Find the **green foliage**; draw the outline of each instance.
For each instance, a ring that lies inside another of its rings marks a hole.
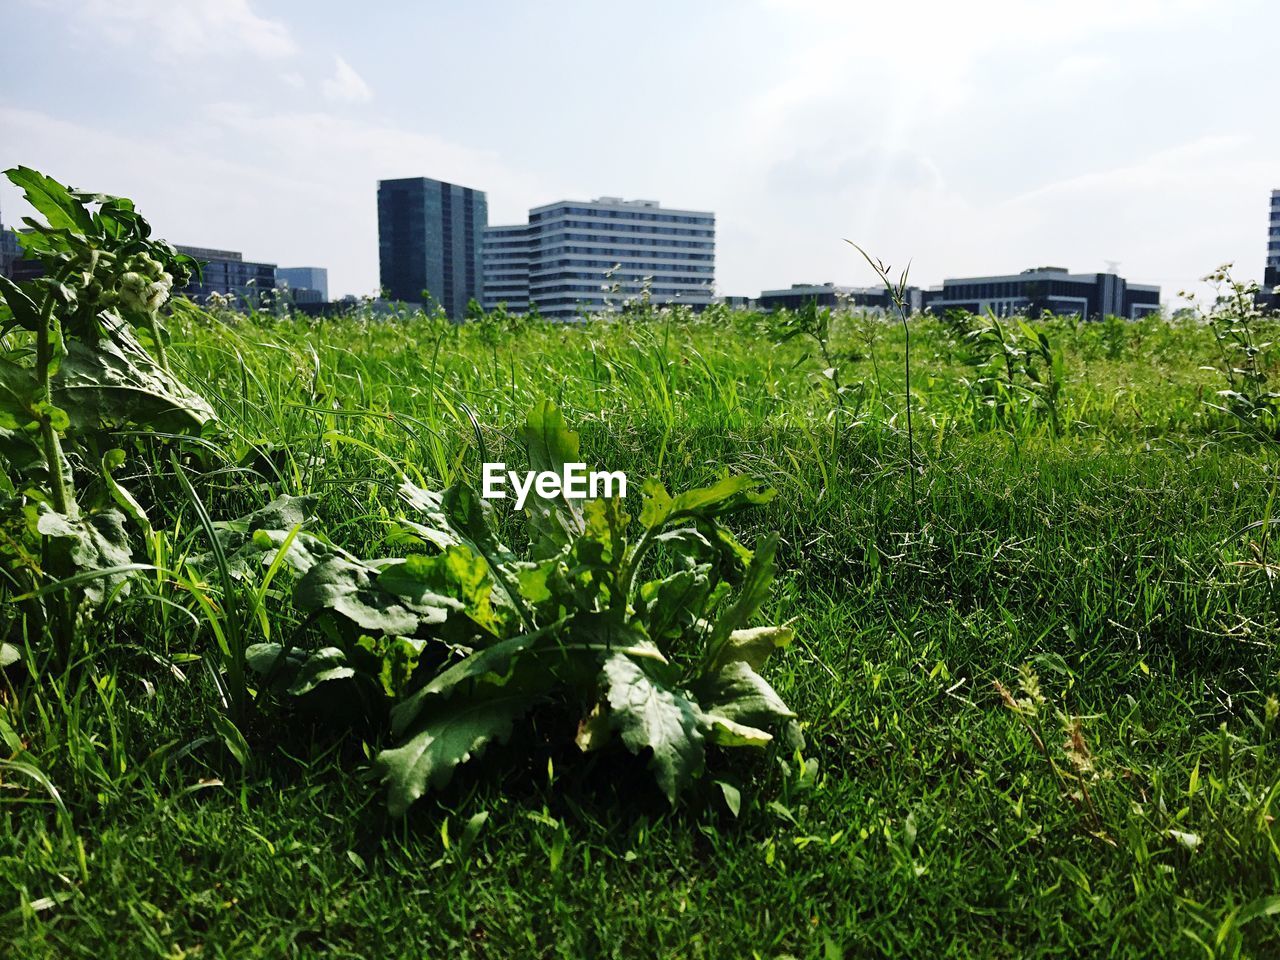
[[[7,510],[28,517],[28,524],[0,540],[0,564],[23,589],[37,622],[49,617],[57,647],[66,655],[72,639],[73,619],[80,604],[99,605],[123,591],[134,569],[126,522],[151,532],[138,500],[111,473],[128,458],[115,432],[127,426],[158,432],[197,431],[213,418],[211,407],[171,375],[164,354],[165,335],[157,315],[175,283],[184,284],[194,263],[150,236],[150,227],[126,199],[76,192],[27,167],[6,171],[44,221],[26,218],[29,231],[19,235],[28,255],[40,261],[44,276],[19,284],[0,277],[2,353],[0,357],[0,489]],[[142,340],[157,352],[154,360]]]
[[[1031,322],[1061,358],[1058,434],[1038,398],[1020,397],[1002,422],[975,418],[963,337],[982,317],[909,319],[919,488],[904,470],[907,329],[874,314],[832,315],[842,380],[866,391],[829,457],[832,396],[808,339],[767,340],[761,316],[719,308],[694,315],[653,306],[571,327],[527,318],[454,325],[414,311],[314,319],[176,305],[158,343],[145,322],[125,325],[155,366],[198,390],[218,414],[202,428],[179,413],[176,438],[113,414],[72,433],[71,400],[30,394],[37,336],[4,303],[0,372],[3,469],[23,484],[1,490],[0,541],[17,574],[0,573],[0,763],[0,937],[16,956],[346,955],[537,956],[1272,956],[1280,954],[1280,866],[1273,819],[1280,780],[1274,446],[1215,393],[1229,384],[1215,330],[1194,318]],[[549,396],[581,432],[576,457],[666,481],[633,490],[625,513],[583,504],[580,518],[490,510],[467,483],[477,459],[525,460],[527,414]],[[756,487],[717,477],[721,469],[767,478],[776,501],[732,517],[732,539],[678,517],[656,534],[625,591],[615,563],[675,511],[748,505]],[[81,518],[32,532],[54,510],[42,428],[32,411],[48,414]],[[668,813],[650,778],[679,786],[700,767],[712,804]],[[382,774],[418,816],[390,823],[368,774]],[[134,561],[73,574],[72,552],[108,564],[118,521]],[[774,534],[779,579],[763,616],[750,612]],[[1258,374],[1274,379],[1273,334],[1250,320]],[[42,288],[22,285],[15,308],[38,327]],[[790,749],[788,707],[806,720],[804,758]],[[408,635],[360,627],[358,617],[404,622]],[[309,572],[324,565],[306,610],[295,596]],[[50,652],[60,623],[75,643],[66,661]],[[458,770],[482,754],[493,776]],[[50,328],[48,360],[67,365]]]
[[[768,501],[772,494],[745,477],[728,477],[711,486],[671,496],[657,481],[646,482],[637,535],[621,500],[530,499],[525,507],[532,545],[531,559],[521,560],[496,537],[488,505],[461,479],[440,496],[406,482],[401,496],[418,513],[404,520],[402,534],[439,553],[368,562],[316,548],[309,535],[295,534],[287,562],[300,575],[293,590],[293,605],[324,629],[332,644],[307,655],[278,644],[251,647],[247,663],[276,687],[301,697],[334,680],[352,686],[361,701],[374,704],[374,720],[388,717],[398,744],[377,757],[392,813],[400,815],[427,789],[445,786],[457,766],[478,755],[494,739],[505,740],[520,717],[541,703],[581,712],[578,743],[585,750],[601,749],[614,733],[631,753],[644,754],[670,803],[704,771],[707,743],[723,747],[763,747],[785,726],[792,744],[798,740],[793,714],[756,670],[792,636],[785,628],[747,628],[769,594],[776,538],[766,538],[754,553],[740,544],[721,520],[729,512]],[[579,458],[579,441],[554,405],[544,401],[530,412],[523,433],[530,469],[555,471]],[[305,524],[296,499],[277,503],[218,530],[223,549],[244,570],[247,550],[276,551],[287,529],[264,530],[266,517]]]
[[[1258,302],[1259,284],[1234,280],[1231,274],[1231,264],[1226,264],[1202,279],[1215,287],[1214,299],[1207,308],[1197,308],[1197,316],[1212,332],[1220,354],[1220,361],[1226,387],[1216,392],[1221,401],[1215,407],[1234,417],[1251,429],[1275,436],[1280,435],[1280,393],[1269,387],[1274,342],[1268,338],[1274,334],[1276,324],[1264,312]]]
[[[1040,422],[1046,422],[1054,436],[1064,428],[1060,411],[1064,369],[1061,350],[1055,351],[1047,334],[1021,319],[1005,323],[993,313],[965,334],[968,362],[976,374],[969,384],[975,424],[1008,430],[1015,435]]]

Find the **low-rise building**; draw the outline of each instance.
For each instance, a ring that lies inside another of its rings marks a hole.
[[[1078,315],[1090,320],[1110,316],[1135,319],[1160,310],[1160,287],[1132,284],[1112,273],[1071,274],[1065,267],[1036,267],[1015,274],[943,280],[942,286],[925,291],[923,295],[923,308],[936,314],[951,310],[963,310],[975,313],[993,312],[998,316],[1021,314],[1035,317],[1043,314]]]
[[[759,309],[772,311],[784,308],[793,310],[812,305],[831,308],[859,308],[873,310],[885,310],[896,309],[891,292],[886,287],[864,287],[838,286],[831,282],[818,284],[794,284],[788,288],[762,291],[757,301]],[[921,310],[921,290],[915,287],[907,287],[904,298],[908,311],[913,313]]]
[[[206,302],[211,294],[234,297],[247,304],[255,306],[261,305],[268,294],[276,289],[276,264],[245,261],[241,252],[177,245],[175,250],[201,262],[200,277],[193,277],[188,285],[175,293],[184,295],[196,302]]]

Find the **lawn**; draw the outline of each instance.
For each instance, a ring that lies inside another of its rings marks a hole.
[[[244,515],[282,494],[313,496],[326,535],[362,557],[405,556],[396,486],[405,474],[430,491],[480,476],[482,456],[522,466],[521,423],[539,402],[551,399],[580,436],[584,459],[632,478],[626,509],[638,512],[640,479],[657,476],[673,494],[742,472],[777,490],[773,499],[726,520],[747,547],[777,533],[777,579],[757,622],[790,623],[796,637],[762,672],[803,723],[804,748],[709,752],[707,775],[670,806],[639,758],[623,749],[584,754],[561,734],[578,720],[549,709],[395,818],[371,760],[387,735],[355,714],[319,714],[264,691],[229,736],[209,620],[178,581],[143,570],[130,594],[79,615],[69,659],[56,667],[4,586],[7,630],[26,630],[20,659],[4,671],[0,718],[0,937],[13,957],[410,957],[1280,956],[1280,858],[1271,813],[1280,773],[1275,737],[1278,630],[1272,525],[1278,456],[1274,435],[1217,408],[1228,379],[1212,329],[1191,321],[1042,322],[993,330],[980,317],[911,320],[911,436],[907,432],[903,326],[879,316],[638,310],[614,320],[562,326],[498,315],[458,327],[421,314],[307,320],[176,306],[166,362],[217,414],[202,435],[121,436],[131,458],[123,472],[158,533],[134,554],[169,570],[210,548],[195,500],[217,521]],[[312,642],[280,574],[246,631]],[[517,550],[529,531],[508,504],[497,505],[499,532]],[[741,793],[736,815],[719,781]]]

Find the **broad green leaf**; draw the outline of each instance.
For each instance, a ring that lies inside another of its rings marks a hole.
[[[45,503],[39,503],[34,509],[34,531],[57,541],[77,572],[103,571],[128,566],[131,560],[131,553],[123,523],[124,516],[114,509],[73,517],[58,513]],[[100,604],[118,588],[126,593],[132,571],[121,571],[83,582],[84,595],[91,603]]]
[[[75,198],[67,187],[33,169],[23,166],[5,170],[5,174],[12,183],[22,189],[27,202],[44,217],[49,226],[57,230],[67,230],[84,235],[91,232],[93,228],[91,216],[83,204]]]
[[[723,781],[716,781],[716,785],[720,787],[726,806],[735,818],[739,816],[741,805],[741,791],[735,786]]]
[[[649,530],[663,524],[671,512],[672,499],[659,479],[650,478],[645,480],[642,486],[643,500],[639,519],[642,526]]]
[[[677,640],[694,627],[701,616],[710,586],[707,564],[692,569],[682,570],[662,579],[647,582],[641,586],[637,600],[637,614],[645,621],[648,633],[659,644]]]
[[[625,531],[630,519],[619,498],[587,500],[582,508],[583,534],[575,542],[575,552],[580,560],[594,565],[611,566],[619,563],[625,550]]]
[[[458,531],[452,530],[452,525],[444,509],[442,495],[419,487],[406,480],[400,485],[399,492],[402,499],[420,516],[420,520],[399,520],[406,530],[442,550],[460,542]]]
[[[69,413],[74,430],[134,423],[162,431],[179,432],[197,430],[215,416],[205,400],[187,388],[152,360],[126,325],[118,319],[102,314],[109,336],[93,345],[80,340],[69,340],[67,354],[53,382],[54,401]]]
[[[677,517],[687,515],[701,515],[708,516],[719,515],[742,507],[767,503],[776,493],[772,490],[761,490],[759,481],[747,476],[731,476],[720,480],[710,486],[680,493],[671,500],[668,517]]]
[[[579,462],[579,439],[577,434],[569,430],[559,409],[550,400],[543,400],[529,412],[523,433],[530,469],[536,472],[552,472],[562,474],[565,463]],[[525,511],[541,552],[545,555],[574,540],[583,532],[584,526],[581,502],[560,496],[549,500],[531,494],[525,504]]]
[[[679,791],[702,772],[705,760],[701,713],[697,705],[680,690],[660,685],[631,658],[621,653],[610,656],[604,663],[602,675],[610,708],[611,722],[630,751],[638,755],[647,748],[652,751],[649,766],[666,798],[674,805]]]
[[[715,711],[702,713],[710,740],[720,746],[729,747],[762,747],[768,744],[773,738],[769,732],[735,721]]]
[[[125,455],[123,450],[117,448],[108,451],[102,458],[101,467],[101,474],[113,499],[121,510],[149,536],[154,530],[144,509],[131,492],[119,484],[113,475],[113,471],[123,464]]]
[[[782,626],[764,626],[731,631],[726,643],[721,648],[719,654],[709,665],[709,670],[716,671],[735,661],[743,661],[755,670],[759,670],[770,655],[775,651],[784,648],[792,642],[795,633],[788,627]]]
[[[477,625],[493,637],[497,635],[500,625],[492,603],[493,583],[487,562],[466,545],[458,544],[433,557],[414,555],[399,563],[385,567],[378,575],[377,582],[381,588],[411,601],[415,608],[438,606],[451,610],[460,609]]]
[[[41,324],[41,316],[39,308],[31,298],[17,283],[0,274],[0,297],[8,306],[18,326],[32,332],[38,331]]]
[[[487,560],[496,574],[513,569],[517,561],[509,549],[497,539],[491,520],[491,508],[466,482],[461,480],[448,487],[442,498],[442,508],[449,530],[458,542],[466,544]]]
[[[708,656],[707,665],[723,662],[723,647],[726,646],[733,631],[743,628],[767,598],[774,574],[774,558],[778,537],[774,532],[765,537],[757,547],[734,602],[716,620],[707,644]]]
[[[703,708],[707,712],[740,724],[751,726],[767,726],[777,721],[794,718],[795,714],[782,700],[769,684],[744,661],[735,661],[697,684],[695,689]]]
[[[37,422],[34,408],[39,389],[39,385],[32,370],[4,358],[0,358],[0,429],[15,430]]]
[[[281,495],[263,507],[234,520],[215,522],[215,535],[227,560],[228,571],[233,578],[240,580],[253,578],[258,567],[269,567],[274,561],[277,551],[289,544],[282,561],[298,575],[303,575],[323,560],[336,557],[358,563],[357,558],[318,534],[300,531],[289,539],[294,528],[311,522],[316,499],[314,495],[299,496]],[[212,551],[187,558],[188,566],[204,574],[216,566]]]
[[[424,686],[392,709],[391,717],[393,733],[400,735],[413,724],[427,703],[432,699],[449,697],[459,685],[466,681],[482,681],[494,686],[501,686],[509,678],[514,660],[519,654],[533,646],[547,635],[544,630],[507,639],[470,655],[440,673]]]
[[[340,648],[326,647],[311,653],[302,663],[288,689],[291,695],[302,696],[314,689],[322,683],[333,680],[346,679],[354,676],[356,671],[347,664],[347,657]]]
[[[510,734],[514,722],[532,706],[536,699],[524,692],[503,690],[483,696],[441,702],[435,712],[422,718],[416,731],[403,745],[380,752],[375,764],[387,785],[389,811],[394,816],[402,816],[427,789],[441,789],[447,785],[456,767],[481,753],[493,740],[504,741]]]
[[[421,625],[438,624],[446,619],[448,608],[429,604],[419,608],[410,602],[387,592],[375,584],[380,571],[375,567],[341,557],[330,557],[315,565],[298,581],[294,591],[294,603],[305,613],[315,613],[330,610],[364,630],[391,635],[413,635]]]

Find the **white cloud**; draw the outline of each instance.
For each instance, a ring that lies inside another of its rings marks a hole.
[[[329,268],[331,295],[374,293],[378,285],[376,189],[378,179],[428,175],[490,191],[490,222],[502,222],[541,198],[568,194],[563,183],[548,185],[508,166],[498,155],[356,117],[318,112],[269,112],[242,103],[210,106],[200,115],[140,134],[61,120],[39,112],[0,105],[0,169],[23,162],[75,187],[132,197],[159,235],[174,242],[242,251],[248,259],[287,265],[315,265]],[[9,223],[25,212],[17,191],[0,179],[0,201]]]
[[[335,71],[332,77],[324,81],[322,89],[326,98],[333,102],[351,104],[369,102],[373,97],[372,91],[363,79],[341,56],[335,58]]]
[[[287,27],[281,22],[259,16],[251,8],[248,0],[79,0],[78,9],[68,18],[96,37],[103,36],[119,44],[144,44],[156,58],[168,62],[177,62],[188,58],[232,54],[246,54],[265,59],[280,59],[293,56],[299,50]]]

